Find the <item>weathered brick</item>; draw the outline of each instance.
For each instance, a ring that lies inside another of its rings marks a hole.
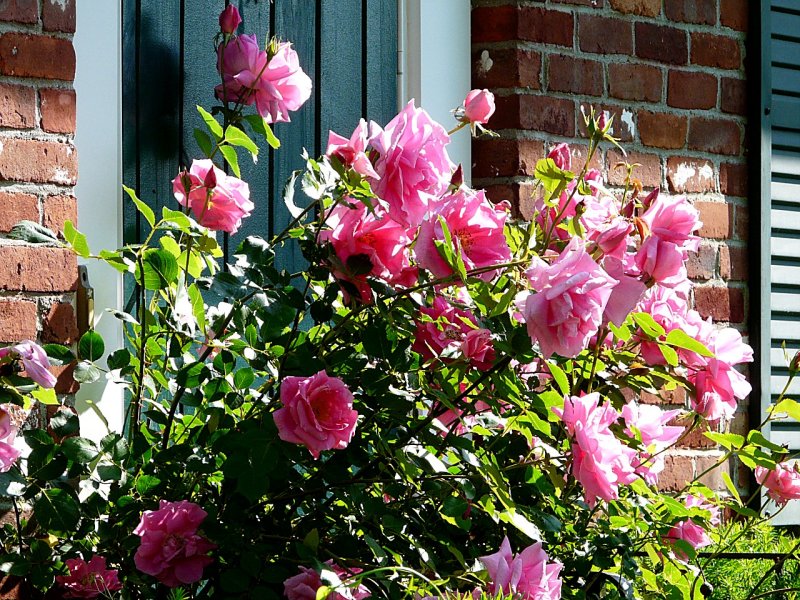
[[[36,338],[37,332],[37,310],[35,302],[23,300],[0,300],[0,343],[13,343]]]
[[[54,366],[50,367],[50,371],[56,376],[57,380],[55,387],[56,392],[60,394],[73,394],[77,392],[79,388],[79,384],[75,381],[73,375],[75,366],[75,362],[70,364],[62,366]]]
[[[721,0],[720,14],[720,18],[722,25],[741,31],[747,31],[748,27],[748,15],[749,9],[748,4],[748,0]]]
[[[685,31],[674,27],[664,26],[643,22],[637,22],[635,26],[635,53],[637,57],[676,65],[686,65],[688,61],[688,46],[687,35]]]
[[[681,22],[712,25],[716,24],[717,0],[667,0],[665,3],[665,14],[669,20]]]
[[[552,2],[559,4],[570,4],[575,5],[586,6],[598,9],[604,7],[605,0],[552,0]]]
[[[635,152],[628,152],[625,158],[618,150],[609,150],[607,154],[606,161],[608,172],[607,180],[610,185],[624,185],[627,174],[627,170],[620,168],[614,168],[617,164],[626,162],[630,164],[638,163],[640,165],[635,167],[633,173],[634,177],[640,179],[643,184],[648,187],[655,187],[660,186],[661,180],[661,165],[659,157],[655,155]]]
[[[38,22],[39,13],[37,0],[0,0],[0,21],[11,21],[20,23],[33,24]]]
[[[732,233],[731,225],[732,219],[732,205],[720,202],[699,201],[694,203],[695,208],[700,212],[700,220],[704,223],[699,232],[700,236],[705,238],[722,239],[727,239],[731,237]]]
[[[44,211],[43,224],[56,233],[62,233],[65,221],[70,220],[75,226],[77,223],[77,199],[72,196],[60,195],[58,196],[49,196],[44,199]]]
[[[6,127],[18,129],[29,129],[35,127],[35,115],[36,97],[34,88],[25,86],[10,84],[0,84],[0,127]]]
[[[690,121],[688,144],[689,149],[704,151],[716,154],[735,155],[742,154],[741,126],[735,121],[694,117]]]
[[[658,394],[653,394],[646,392],[641,393],[640,398],[643,403],[650,404],[675,405],[681,406],[685,404],[686,398],[686,391],[682,388],[677,388],[673,390],[660,390]]]
[[[477,52],[473,59],[473,88],[504,88],[521,87],[540,90],[540,76],[542,64],[541,54],[537,52],[518,49],[485,49]]]
[[[523,129],[542,131],[556,135],[571,137],[575,135],[575,103],[571,100],[554,98],[547,96],[540,96],[526,95],[520,97],[520,112],[519,116],[520,124]]]
[[[722,193],[731,196],[746,197],[748,193],[747,178],[747,164],[722,163],[720,166],[719,176],[720,180],[720,188]]]
[[[74,90],[51,89],[40,89],[41,126],[45,131],[57,133],[74,133],[76,121],[76,98]]]
[[[609,93],[611,97],[627,100],[658,102],[662,99],[662,91],[663,79],[661,70],[654,66],[638,64],[617,64],[613,63],[608,65],[608,71]]]
[[[471,17],[471,38],[473,43],[506,41],[516,39],[518,32],[519,21],[518,8],[511,6],[493,6],[489,7],[479,7],[472,10]]]
[[[670,71],[668,78],[668,88],[667,103],[672,107],[688,109],[709,109],[716,107],[717,95],[717,80],[715,76],[707,73],[676,71]]]
[[[0,192],[0,232],[6,233],[16,224],[22,220],[26,220],[39,222],[39,213],[38,200],[36,196],[30,194],[18,193]]]
[[[76,0],[42,0],[42,23],[45,31],[57,31],[69,33],[74,33],[76,24]]]
[[[77,176],[77,154],[74,147],[68,144],[56,142],[22,139],[5,139],[0,142],[0,180],[48,183],[55,183],[63,185],[75,185]]]
[[[735,209],[735,217],[734,222],[735,238],[742,240],[747,240],[749,236],[749,231],[750,227],[749,222],[749,212],[746,206],[737,206]]]
[[[679,447],[699,449],[717,448],[717,444],[704,435],[707,431],[714,431],[705,420],[700,420],[698,424],[689,432],[685,433],[678,445]],[[682,426],[687,430],[692,426],[693,418],[684,416],[683,418],[676,418],[669,422],[669,425]]]
[[[577,58],[561,55],[550,55],[548,59],[548,87],[549,91],[555,91],[595,96],[603,95],[604,86],[603,77],[603,64],[597,61]]]
[[[715,274],[717,261],[717,253],[716,248],[712,245],[704,243],[699,248],[697,253],[691,252],[688,254],[687,269],[688,275],[690,279],[701,280],[709,280],[713,278]]]
[[[34,247],[14,244],[0,246],[0,289],[18,291],[43,292],[59,292],[75,290],[77,281],[77,263],[75,254],[67,249],[44,247]]]
[[[681,157],[669,157],[667,163],[667,180],[671,193],[700,193],[713,191],[715,187],[713,165],[709,160]]]
[[[533,196],[535,187],[532,183],[523,182],[519,183],[492,185],[488,185],[485,189],[487,196],[492,202],[497,203],[507,201],[511,204],[514,217],[528,220],[532,218],[534,210],[534,203]]]
[[[721,457],[710,453],[709,455],[701,455],[696,458],[695,472],[695,476],[698,477],[699,482],[716,491],[725,490],[726,488],[721,474],[726,471],[730,476],[733,465],[732,461],[727,461],[719,465],[715,465]]]
[[[569,47],[573,47],[574,21],[573,14],[569,12],[558,11],[537,7],[521,7],[519,17],[519,31],[520,39],[528,41]]]
[[[543,156],[543,142],[535,140],[528,140],[493,138],[473,140],[473,158],[472,173],[473,177],[480,178],[522,175],[532,175],[535,171],[536,162]]]
[[[693,459],[689,456],[677,455],[667,453],[664,458],[665,467],[659,477],[658,486],[659,490],[676,492],[681,490],[693,477]]]
[[[75,312],[72,305],[68,303],[58,302],[52,305],[43,320],[42,336],[42,340],[47,343],[57,343],[66,345],[70,345],[77,342],[79,334]]]
[[[623,54],[629,57],[633,52],[633,32],[631,23],[617,18],[600,16],[588,14],[580,14],[578,20],[578,40],[580,49],[585,52],[605,54]]]
[[[748,88],[747,83],[744,79],[732,78],[721,78],[720,108],[727,113],[742,115],[746,115],[747,111]]]
[[[659,113],[650,111],[640,110],[638,114],[638,128],[641,141],[643,145],[668,149],[678,149],[685,147],[688,128],[688,119],[684,115],[668,113]]]
[[[741,65],[741,52],[738,40],[731,37],[702,32],[691,32],[691,63],[724,69],[739,69]]]
[[[617,104],[593,103],[582,103],[579,108],[587,114],[592,106],[597,114],[604,113],[608,119],[613,118],[610,133],[623,142],[629,142],[633,140],[636,127],[634,122],[635,116],[631,109]],[[588,137],[587,128],[582,116],[578,117],[578,132],[581,137]]]
[[[743,247],[722,245],[720,248],[720,276],[725,280],[742,281],[746,281],[748,277],[748,261],[749,261],[747,249]]]
[[[75,73],[75,52],[71,41],[52,37],[11,32],[0,35],[0,74],[19,77],[32,77],[57,80],[73,81]]]
[[[703,318],[711,317],[713,321],[740,323],[744,321],[744,297],[741,289],[718,286],[699,286],[694,288],[694,306]]]
[[[661,11],[661,0],[609,0],[612,7],[616,11],[628,14],[633,14],[641,16],[655,17],[659,15]]]

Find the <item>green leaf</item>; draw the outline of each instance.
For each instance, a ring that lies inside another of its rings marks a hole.
[[[45,344],[43,348],[48,356],[51,364],[60,366],[67,364],[73,361],[75,357],[69,348],[60,344]]]
[[[636,323],[643,331],[647,335],[652,338],[657,338],[665,334],[664,328],[656,322],[650,314],[646,313],[634,313],[630,315]]]
[[[241,178],[241,173],[237,154],[234,148],[230,146],[221,146],[220,151],[223,155],[226,161],[230,166],[236,177]]]
[[[97,467],[97,471],[98,475],[102,481],[120,481],[123,475],[120,467],[116,465],[110,464],[102,465]]]
[[[670,346],[662,344],[659,344],[659,348],[664,358],[669,365],[674,367],[678,366],[679,362],[679,358],[677,352]]]
[[[43,388],[39,387],[31,392],[31,396],[39,403],[45,405],[59,405],[60,403],[57,398],[55,390],[51,388]]]
[[[124,191],[126,192],[137,208],[137,209],[147,221],[151,228],[154,227],[155,221],[155,216],[153,210],[144,202],[138,199],[136,193],[133,189],[126,186],[123,186]]]
[[[721,470],[721,475],[728,491],[741,507],[742,501],[740,497],[739,493],[734,484],[729,474],[725,470]]]
[[[255,376],[253,370],[250,368],[240,368],[234,374],[234,384],[237,389],[243,390],[249,388],[255,380]]]
[[[764,448],[766,448],[774,452],[782,453],[783,454],[789,452],[786,448],[769,440],[758,430],[751,430],[748,435],[747,438],[748,443],[755,444]]]
[[[685,349],[696,353],[702,356],[712,357],[713,353],[702,343],[688,335],[687,333],[680,329],[674,329],[667,334],[666,339],[666,343],[678,348]]]
[[[211,133],[214,135],[216,139],[221,139],[223,136],[223,128],[213,116],[199,105],[196,106],[198,112]]]
[[[195,128],[193,133],[196,141],[202,153],[208,158],[211,154],[213,146],[213,142],[206,132],[200,129]]]
[[[453,270],[460,278],[462,282],[466,284],[467,274],[461,251],[460,241],[456,240],[455,245],[446,220],[440,215],[437,217],[442,230],[444,241],[434,240],[434,244],[442,257]]]
[[[771,414],[774,417],[776,413],[781,414],[781,413],[786,414],[789,418],[800,421],[800,403],[791,399],[784,399],[772,407]],[[780,416],[775,418],[781,418]]]
[[[80,383],[92,383],[99,380],[102,376],[102,371],[91,362],[83,361],[77,364],[74,370],[73,375],[74,380]]]
[[[131,354],[129,350],[123,348],[110,353],[107,359],[107,363],[109,370],[114,370],[123,368],[129,365],[131,360]]]
[[[297,179],[301,171],[294,170],[284,185],[283,192],[283,201],[293,218],[297,218],[302,214],[304,209],[298,206],[294,203],[295,185]]]
[[[105,345],[102,336],[94,330],[89,330],[82,335],[78,343],[78,355],[81,360],[95,361],[101,358],[105,351]]]
[[[744,437],[740,435],[732,433],[720,433],[708,431],[704,433],[706,437],[719,444],[727,449],[740,448],[744,445],[745,441]]]
[[[59,242],[55,233],[49,229],[35,222],[27,220],[22,220],[13,226],[11,230],[7,235],[8,239],[18,240],[35,244],[58,244]]]
[[[157,290],[165,288],[176,281],[179,273],[179,268],[176,258],[169,252],[162,249],[150,249],[145,252],[142,261],[144,268],[143,279],[144,287],[149,290]]]
[[[245,132],[233,125],[229,125],[225,133],[225,141],[229,144],[245,148],[251,153],[255,159],[258,155],[259,151],[258,147],[249,137]]]
[[[19,497],[24,495],[27,487],[27,482],[23,476],[15,469],[5,473],[0,473],[0,496],[11,497]]]
[[[567,184],[575,178],[575,174],[569,171],[564,171],[557,166],[553,159],[549,158],[543,158],[536,163],[535,176],[547,191],[550,198],[557,196],[566,188]]]
[[[136,480],[136,490],[140,495],[145,496],[161,484],[161,480],[157,477],[151,475],[143,474]]]
[[[80,520],[80,510],[76,501],[65,489],[53,488],[44,491],[34,504],[34,514],[40,526],[46,531],[56,533],[69,534],[74,530]]]
[[[254,132],[262,135],[270,146],[274,149],[278,149],[281,144],[279,139],[274,134],[269,124],[260,115],[249,115],[244,118],[250,125]]]
[[[76,253],[85,259],[91,255],[87,240],[85,235],[76,230],[70,220],[64,222],[63,234],[65,239]]]
[[[162,219],[173,223],[179,227],[182,231],[188,231],[191,226],[191,220],[187,215],[179,211],[171,209],[165,206],[166,207],[162,207]]]
[[[90,462],[98,455],[98,450],[93,441],[80,437],[73,437],[66,440],[61,444],[61,449],[65,456],[74,462],[81,464],[85,464]]]
[[[79,431],[79,419],[77,414],[68,409],[60,410],[50,418],[49,424],[52,429],[58,436],[62,437],[74,434]]]
[[[568,379],[565,372],[554,362],[547,361],[547,366],[555,381],[560,391],[564,396],[569,395],[571,391]]]

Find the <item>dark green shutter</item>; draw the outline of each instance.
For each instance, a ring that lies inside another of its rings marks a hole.
[[[348,136],[362,116],[383,124],[396,113],[397,0],[234,0],[243,17],[242,32],[257,34],[260,42],[272,35],[292,41],[315,88],[311,99],[291,117],[291,123],[276,124],[275,131],[283,143],[277,152],[263,151],[257,164],[242,156],[242,177],[249,183],[255,210],[236,235],[224,238],[226,259],[246,235],[268,236],[280,230],[290,218],[281,200],[282,187],[291,171],[302,166],[301,153],[304,147],[314,156],[325,150],[329,128]],[[199,125],[195,104],[207,106],[213,102],[213,88],[218,82],[212,38],[218,29],[217,16],[226,4],[221,0],[123,0],[123,141],[124,183],[139,190],[142,199],[158,210],[164,205],[175,206],[170,183],[181,165],[201,156],[193,138],[193,129]],[[124,214],[124,241],[132,243],[141,239],[141,224],[128,204]],[[289,250],[278,258],[289,269],[300,264],[300,257]]]

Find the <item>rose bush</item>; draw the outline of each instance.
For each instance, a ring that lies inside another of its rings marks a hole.
[[[672,495],[657,486],[668,450],[701,428],[724,452],[713,469],[732,459],[751,469],[779,505],[798,497],[799,477],[786,452],[755,430],[744,437],[724,428],[750,387],[739,368],[753,357],[738,331],[715,327],[690,308],[685,262],[697,246],[698,214],[686,198],[644,194],[630,170],[624,190],[607,190],[589,164],[600,143],[615,144],[606,121],[587,114],[587,163],[574,173],[569,147],[558,145],[535,166],[534,217],[526,223],[466,184],[447,152],[450,134],[468,125],[476,135],[495,105],[486,90],[469,93],[450,132],[411,101],[386,126],[361,121],[350,136],[331,132],[325,157],[313,158],[290,181],[285,200],[293,219],[271,240],[249,236],[223,269],[216,232],[234,232],[264,198],[250,198],[236,153],[258,154],[257,139],[279,147],[270,125],[283,122],[310,96],[310,83],[289,43],[272,40],[263,51],[254,34],[237,34],[241,17],[229,6],[220,17],[217,55],[221,84],[213,91],[223,105],[200,112],[207,129],[195,132],[200,157],[171,183],[178,204],[157,214],[126,187],[148,230],[143,242],[95,253],[69,222],[64,229],[65,245],[84,258],[102,260],[135,283],[136,305],[128,311],[110,311],[124,329],[128,343],[104,357],[102,337],[89,330],[73,348],[25,342],[0,351],[0,392],[3,402],[30,408],[34,402],[58,404],[47,363],[74,364],[75,379],[85,383],[106,376],[127,389],[126,431],[108,433],[98,444],[79,435],[77,419],[68,409],[57,410],[48,430],[17,431],[11,407],[0,413],[0,493],[13,507],[13,521],[0,528],[0,569],[52,597],[323,599],[380,597],[653,598],[701,598],[705,587],[697,556],[724,515],[761,519],[728,476],[723,491],[707,488],[701,474]],[[680,390],[688,394],[687,406],[667,410],[641,401],[641,395]],[[288,244],[298,244],[309,266],[292,274],[275,261]],[[782,397],[764,421],[800,416],[800,404]],[[298,180],[308,200],[302,205],[293,195]]]

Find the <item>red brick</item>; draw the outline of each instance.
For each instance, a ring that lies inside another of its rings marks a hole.
[[[739,155],[742,151],[741,129],[739,124],[733,121],[717,119],[698,118],[690,119],[688,142],[689,149],[704,151],[716,154]]]
[[[635,52],[637,57],[676,65],[686,65],[688,61],[688,48],[687,35],[685,31],[677,28],[641,22],[635,24],[635,36],[636,48]]]
[[[661,0],[609,0],[612,8],[620,12],[628,14],[633,14],[643,16],[655,17],[659,15],[661,11]]]
[[[64,143],[22,139],[5,139],[0,142],[0,180],[51,183],[55,183],[63,185],[75,185],[77,176],[77,154],[74,147]]]
[[[0,74],[19,77],[31,77],[58,80],[73,81],[75,73],[75,52],[71,41],[47,36],[31,35],[12,32],[0,35]]]
[[[665,5],[665,13],[668,19],[673,21],[712,25],[716,24],[717,0],[666,0]]]
[[[731,225],[732,221],[732,205],[720,202],[713,202],[699,201],[694,203],[695,208],[700,212],[700,220],[704,223],[699,232],[700,236],[706,238],[723,239],[727,239],[731,237],[732,233]]]
[[[738,288],[732,288],[717,286],[699,286],[694,288],[694,306],[703,318],[711,317],[715,321],[739,323],[744,322],[744,302],[742,290]]]
[[[746,115],[747,111],[747,100],[748,94],[746,81],[742,79],[732,78],[721,78],[721,84],[720,107],[723,112],[741,115]]]
[[[686,116],[677,114],[662,113],[640,110],[638,114],[638,126],[639,134],[642,144],[647,146],[670,149],[679,149],[685,146],[688,129],[688,120]]]
[[[650,65],[627,64],[608,64],[609,95],[615,98],[638,101],[655,102],[661,101],[663,80],[662,71],[658,68]]]
[[[661,165],[659,157],[655,155],[638,153],[639,152],[628,152],[627,157],[623,157],[619,151],[615,150],[609,150],[607,154],[606,161],[608,172],[607,181],[612,185],[624,185],[627,174],[626,170],[622,168],[615,168],[617,164],[621,163],[638,164],[633,171],[633,176],[641,180],[643,184],[648,187],[656,187],[660,186],[661,180]]]
[[[731,37],[702,32],[691,32],[691,63],[724,69],[739,69],[741,65],[741,52],[738,40]]]
[[[747,164],[722,163],[720,166],[720,187],[722,193],[731,196],[746,197],[748,192],[747,179]]]
[[[720,247],[720,276],[725,280],[746,281],[748,277],[748,253],[746,248],[742,247],[731,247],[726,245]]]
[[[39,213],[38,200],[36,196],[29,194],[0,192],[0,232],[6,233],[11,230],[15,224],[22,220],[28,220],[39,223]]]
[[[690,456],[675,455],[667,453],[664,458],[665,467],[659,477],[658,484],[659,490],[676,492],[681,490],[693,477],[693,462]]]
[[[471,14],[471,38],[473,43],[507,41],[517,39],[519,21],[518,8],[511,6],[476,7]]]
[[[669,157],[667,163],[667,180],[670,191],[674,193],[700,193],[714,191],[715,187],[713,164],[709,160],[681,157]]]
[[[44,31],[57,31],[69,33],[74,33],[76,24],[76,0],[42,0],[42,20]]]
[[[578,38],[580,49],[585,52],[605,54],[623,54],[629,57],[633,52],[633,36],[631,24],[618,18],[598,16],[589,14],[580,14],[578,22]]]
[[[684,388],[679,387],[673,390],[667,390],[663,389],[658,392],[658,394],[653,394],[646,392],[641,393],[640,398],[643,403],[650,404],[675,405],[684,405],[686,400],[686,392]]]
[[[29,129],[35,127],[35,115],[36,97],[34,88],[30,87],[11,84],[0,84],[0,127],[6,127],[20,129]]]
[[[604,7],[604,0],[552,0],[552,2],[559,4],[568,4],[575,5],[586,6],[594,8],[599,9]]]
[[[50,367],[50,371],[56,376],[57,380],[55,387],[56,392],[60,394],[73,394],[77,392],[79,388],[79,384],[74,380],[73,375],[75,363],[62,366],[54,366]]]
[[[618,105],[608,104],[586,103],[579,106],[587,115],[593,105],[597,114],[601,113],[605,113],[607,118],[613,118],[610,133],[615,137],[624,142],[629,142],[633,140],[634,134],[631,125],[634,115],[630,108],[625,107]],[[578,132],[581,137],[588,137],[585,122],[581,114],[578,118]]]
[[[477,139],[473,141],[473,156],[472,175],[476,178],[483,178],[522,175],[534,175],[536,163],[543,155],[543,142],[534,140],[524,140],[493,138]]]
[[[729,460],[719,465],[715,465],[719,461],[721,457],[715,454],[703,455],[696,457],[696,476],[699,482],[716,491],[721,491],[727,489],[722,478],[722,473],[726,472],[730,475],[736,475],[731,471],[734,466],[733,461]],[[709,472],[699,476],[707,470]]]
[[[36,24],[38,21],[39,13],[37,0],[0,0],[0,21],[10,21],[29,24]]]
[[[44,213],[43,224],[56,233],[62,233],[64,222],[68,220],[77,225],[77,201],[75,197],[69,196],[47,196],[44,201]]]
[[[574,20],[572,12],[555,11],[537,7],[521,7],[519,18],[519,31],[520,39],[528,41],[569,47],[573,47],[574,27]]]
[[[717,448],[717,444],[704,435],[706,431],[713,431],[705,420],[700,420],[697,425],[692,428],[693,420],[690,416],[684,416],[686,417],[673,419],[667,425],[682,426],[689,433],[685,433],[677,447],[701,449]]]
[[[688,109],[709,109],[716,107],[717,93],[717,80],[715,76],[705,73],[677,71],[670,71],[668,78],[668,90],[667,103],[672,107]]]
[[[690,279],[701,280],[709,280],[713,278],[716,270],[717,256],[716,248],[709,244],[702,244],[697,253],[691,252],[688,254],[687,269],[688,275]]]
[[[550,55],[548,59],[548,90],[594,96],[601,96],[604,90],[603,73],[603,64],[597,61],[582,59],[561,55]]]
[[[473,88],[502,88],[523,87],[536,90],[540,89],[541,53],[517,49],[492,49],[488,50],[482,50],[473,57]]]
[[[721,0],[720,17],[722,25],[741,31],[747,31],[748,27],[748,0]]]
[[[51,89],[40,89],[41,105],[41,126],[45,131],[57,133],[74,133],[76,120],[76,98],[74,90]]]
[[[79,334],[75,312],[72,305],[68,303],[53,303],[43,321],[42,340],[47,343],[57,343],[66,345],[70,345],[78,341]]]
[[[28,339],[32,340],[36,338],[37,332],[37,310],[35,302],[10,300],[0,300],[0,342],[7,343],[14,343]]]
[[[735,210],[735,218],[734,223],[736,239],[747,240],[749,236],[749,213],[747,208],[743,206],[737,206]]]
[[[520,111],[519,116],[520,126],[524,129],[546,132],[567,137],[573,137],[575,133],[575,103],[571,100],[554,98],[547,96],[524,95],[519,98]]]
[[[75,290],[77,281],[77,263],[75,254],[67,249],[44,247],[36,247],[15,244],[0,246],[0,289],[5,290],[39,292],[60,292]]]
[[[587,146],[580,144],[570,146],[571,155],[572,170],[577,173],[582,169],[586,161],[586,157],[588,149]],[[595,151],[589,164],[589,169],[595,169],[602,172],[603,166],[602,153],[599,151]]]
[[[511,204],[513,217],[529,220],[532,218],[534,210],[534,202],[533,197],[535,186],[530,183],[524,182],[520,183],[493,185],[486,186],[485,190],[488,198],[494,203],[498,203],[505,200]]]

